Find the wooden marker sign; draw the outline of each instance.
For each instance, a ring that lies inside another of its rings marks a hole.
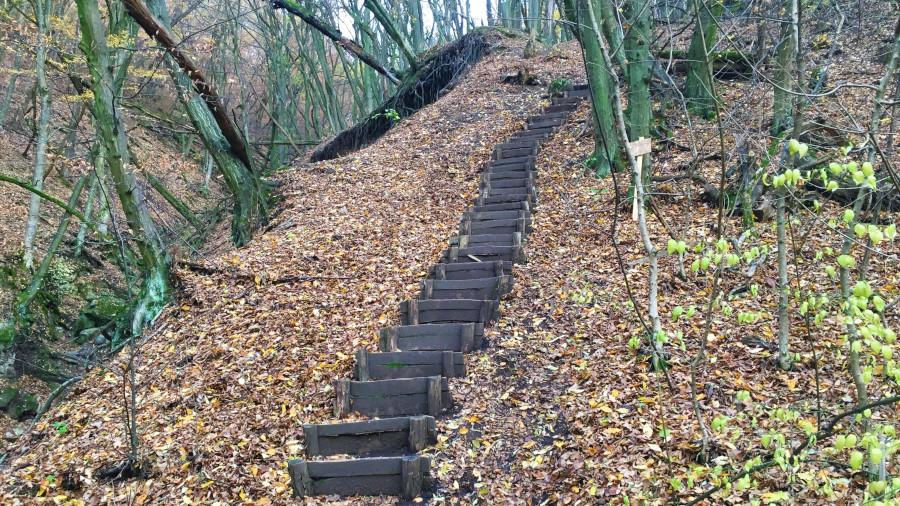
[[[650,154],[652,150],[651,139],[649,138],[640,137],[639,139],[628,144],[631,153],[637,161],[642,157]],[[638,193],[636,187],[633,196],[632,220],[637,222],[638,216]],[[638,176],[637,181],[642,181],[643,162],[641,160],[637,166]]]

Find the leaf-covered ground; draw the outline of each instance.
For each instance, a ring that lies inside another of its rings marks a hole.
[[[137,362],[142,450],[153,466],[149,480],[108,483],[96,478],[98,470],[121,461],[128,447],[122,425],[123,361],[118,361],[79,384],[67,401],[48,415],[9,463],[1,485],[9,503],[74,498],[89,504],[292,504],[286,461],[302,454],[301,424],[330,420],[332,380],[350,375],[353,351],[360,346],[374,349],[378,327],[397,323],[396,303],[414,294],[475,192],[477,177],[493,146],[522,126],[523,119],[547,103],[544,88],[501,84],[501,78],[525,65],[546,82],[558,76],[582,82],[580,53],[571,43],[532,60],[521,60],[522,44],[514,41],[476,66],[446,97],[401,123],[373,146],[334,161],[299,166],[280,175],[281,211],[269,228],[244,249],[209,255],[204,273],[188,266],[177,271],[184,296],[166,313],[141,346]],[[541,200],[527,245],[528,265],[516,267],[514,292],[501,305],[501,320],[487,332],[488,348],[467,356],[469,377],[450,382],[457,408],[439,422],[439,444],[430,449],[437,487],[430,501],[436,504],[622,504],[654,504],[702,492],[714,481],[714,465],[735,469],[764,452],[761,434],[775,428],[797,442],[804,437],[797,420],[775,420],[772,408],[791,408],[813,422],[817,387],[825,413],[837,413],[852,405],[853,391],[840,356],[841,327],[831,319],[807,335],[800,315],[793,320],[792,348],[801,355],[795,371],[782,372],[773,365],[775,263],[770,258],[749,278],[740,267],[722,275],[722,292],[735,294],[714,311],[699,386],[703,420],[728,419],[714,434],[714,462],[710,468],[695,467],[699,436],[690,401],[690,365],[702,333],[704,312],[713,278],[707,272],[680,279],[674,256],[662,256],[660,312],[673,339],[666,345],[671,365],[667,375],[649,372],[648,359],[628,344],[642,329],[630,303],[629,288],[643,315],[647,266],[629,208],[615,209],[615,181],[624,196],[628,178],[597,180],[586,173],[581,162],[592,152],[589,108],[585,104],[544,147],[539,158]],[[709,502],[858,503],[864,484],[836,456],[823,452],[790,476],[776,467],[756,475],[752,492],[735,493]],[[651,217],[651,232],[658,247],[665,249],[667,224],[691,245],[714,239],[717,210],[699,202],[700,186],[674,179],[655,187],[661,219]],[[839,246],[826,226],[795,225],[804,238],[794,270],[807,288],[834,289],[819,271],[818,249]],[[723,84],[732,133],[764,128],[747,120],[765,113],[768,99],[757,84]],[[896,243],[886,243],[873,258],[870,278],[889,302],[900,295]],[[675,140],[685,146],[694,138],[704,156],[719,149],[714,122],[698,121],[688,126],[677,110],[668,112]],[[677,174],[691,161],[691,151],[663,144],[654,155],[658,175]],[[770,222],[762,222],[744,245],[774,245]],[[306,503],[393,504],[395,499],[347,500],[314,497]],[[873,399],[896,392],[896,386],[876,380],[869,393]],[[726,236],[740,236],[741,217],[726,218]],[[738,325],[737,314],[758,311],[762,317],[752,325]],[[714,181],[719,162],[707,159],[698,168]],[[875,410],[875,422],[897,420],[897,410]],[[693,306],[697,315],[671,320],[672,311]],[[763,154],[768,141],[758,132],[751,149]],[[838,213],[837,204],[824,202],[825,213]],[[824,117],[841,108],[811,109]],[[734,152],[734,135],[728,135],[726,151]],[[749,391],[750,400],[736,402],[740,391]],[[896,328],[897,313],[887,313],[888,322]],[[897,474],[896,453],[888,466]]]

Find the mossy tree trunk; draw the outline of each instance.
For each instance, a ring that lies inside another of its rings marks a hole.
[[[113,55],[107,43],[108,34],[100,13],[97,0],[76,0],[81,33],[81,48],[91,75],[93,98],[92,113],[106,156],[107,165],[119,201],[140,256],[140,269],[143,283],[134,305],[131,331],[133,335],[140,335],[145,325],[151,322],[161,311],[170,294],[169,273],[169,258],[147,208],[143,191],[128,168],[128,151],[124,125],[117,103],[120,90],[113,75]]]
[[[365,7],[370,10],[388,35],[397,45],[410,68],[413,72],[419,68],[419,64],[416,58],[416,55],[405,35],[399,30],[394,21],[378,0],[364,0]]]
[[[777,47],[773,110],[773,118],[771,130],[772,135],[778,135],[792,128],[794,110],[796,101],[794,93],[795,85],[796,61],[799,38],[799,5],[798,0],[785,0],[784,8],[786,17],[782,24],[781,39]]]
[[[591,90],[591,98],[594,120],[594,131],[595,145],[593,157],[593,167],[597,176],[603,177],[620,168],[621,164],[618,141],[614,128],[614,115],[610,97],[610,74],[613,70],[608,67],[604,60],[600,39],[603,35],[592,30],[589,15],[589,9],[593,8],[595,12],[602,12],[602,0],[574,0],[573,7],[583,54],[588,80]]]
[[[628,106],[625,112],[625,118],[629,139],[636,140],[641,137],[649,137],[651,113],[650,90],[651,67],[652,63],[649,47],[651,30],[650,21],[650,0],[627,0],[625,4],[625,15],[630,25],[624,40],[625,55],[628,63],[625,69],[628,85]]]
[[[715,115],[715,98],[712,92],[711,72],[709,71],[710,55],[715,45],[717,34],[717,23],[723,9],[722,0],[693,0],[694,8],[695,26],[688,53],[688,71],[685,85],[684,96],[688,103],[689,111],[701,117],[710,118]]]
[[[205,82],[202,74],[191,71],[191,62],[179,60],[174,51],[168,35],[169,17],[165,0],[155,0],[148,3],[149,10],[138,2],[125,3],[130,15],[139,21],[147,32],[167,48],[165,63],[168,71],[175,84],[180,99],[184,104],[190,119],[220,171],[233,197],[232,222],[232,241],[237,246],[243,246],[250,240],[254,226],[264,221],[267,213],[267,198],[264,186],[252,164],[247,144],[226,112],[216,117],[212,110],[224,109],[211,85]],[[193,79],[187,75],[189,70]]]
[[[35,58],[35,72],[36,76],[35,89],[39,105],[39,115],[36,127],[37,131],[35,146],[35,153],[32,177],[32,185],[38,189],[42,189],[47,161],[46,155],[49,133],[49,126],[51,115],[50,91],[47,79],[46,64],[48,50],[50,6],[49,0],[33,0],[32,4],[37,28],[37,36]],[[24,249],[23,260],[27,269],[33,268],[34,243],[40,212],[41,198],[32,192],[30,197],[24,237]]]

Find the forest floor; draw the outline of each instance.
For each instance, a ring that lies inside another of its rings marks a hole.
[[[581,56],[573,43],[528,60],[521,59],[522,43],[508,40],[505,48],[486,58],[441,100],[403,121],[372,146],[336,160],[298,166],[278,176],[282,201],[278,217],[244,249],[210,253],[204,262],[212,274],[184,268],[177,271],[182,294],[141,345],[137,356],[140,450],[151,464],[149,480],[112,482],[98,478],[99,471],[121,462],[129,449],[122,421],[126,385],[122,357],[77,385],[67,400],[47,415],[6,464],[0,483],[0,501],[29,504],[36,497],[63,504],[71,497],[88,504],[293,504],[286,462],[303,453],[301,424],[330,421],[334,379],[350,376],[355,348],[375,348],[378,328],[398,322],[397,303],[414,295],[475,192],[478,174],[496,144],[521,127],[525,118],[547,103],[546,88],[501,84],[502,77],[525,67],[546,83],[557,77],[583,83]],[[487,331],[487,348],[467,356],[468,377],[450,381],[457,408],[438,422],[439,444],[426,451],[433,456],[434,504],[654,504],[707,489],[714,477],[695,465],[699,434],[690,403],[690,363],[697,348],[713,277],[705,274],[678,277],[675,257],[662,256],[660,309],[667,330],[678,337],[669,342],[670,368],[666,375],[650,372],[647,357],[628,345],[642,331],[628,294],[630,289],[643,315],[647,264],[629,208],[615,208],[616,185],[624,195],[627,177],[595,179],[581,165],[593,148],[587,104],[545,145],[538,159],[540,202],[526,248],[528,264],[516,267],[514,292],[501,303],[501,319]],[[806,339],[802,318],[795,318],[792,345],[801,358],[793,372],[779,371],[773,362],[776,265],[770,258],[749,278],[738,269],[721,276],[730,312],[714,311],[700,386],[705,419],[728,417],[730,425],[715,436],[716,464],[738,466],[761,454],[760,434],[776,427],[798,441],[803,433],[794,423],[779,423],[755,409],[788,406],[810,419],[819,389],[823,411],[836,414],[852,404],[853,389],[839,357],[841,328],[831,320]],[[787,478],[777,467],[759,474],[753,496],[734,494],[727,502],[857,503],[863,486],[845,468],[824,463],[815,472]],[[662,219],[651,219],[651,233],[661,249],[668,237],[663,221],[692,245],[715,238],[716,208],[699,203],[701,188],[687,180],[659,183],[655,197]],[[737,132],[754,131],[751,153],[762,157],[768,144],[761,115],[772,99],[760,87],[746,82],[722,84],[730,124]],[[873,256],[870,277],[888,301],[900,296],[896,242]],[[667,112],[675,140],[696,139],[703,155],[719,150],[715,122],[697,121],[688,125],[677,110]],[[839,247],[824,228],[805,225],[797,270],[812,270],[819,246]],[[661,144],[654,154],[655,175],[680,174],[693,156],[676,146]],[[313,498],[308,504],[393,504],[395,500]],[[859,56],[847,53],[840,64],[877,79],[878,65],[852,65]],[[748,245],[774,245],[771,223],[763,222]],[[736,314],[750,311],[762,314],[752,325],[738,325]],[[707,160],[698,168],[715,181],[719,161]],[[726,233],[739,236],[741,217],[726,217]],[[693,318],[669,318],[678,307],[699,309]],[[854,92],[848,92],[843,105],[866,107]],[[736,289],[746,285],[763,286],[758,298]],[[896,420],[900,413],[880,410],[874,420]],[[872,399],[891,391],[887,385],[872,387]],[[751,403],[734,401],[738,391],[749,391]],[[736,139],[730,135],[724,148],[731,154]],[[825,118],[835,110],[810,110]],[[837,204],[822,202],[827,211],[836,212]],[[896,327],[895,311],[886,317]]]

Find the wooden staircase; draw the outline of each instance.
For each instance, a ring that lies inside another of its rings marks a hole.
[[[307,460],[291,460],[288,467],[295,495],[300,497],[322,495],[393,495],[410,501],[429,487],[431,459],[417,453],[436,441],[436,418],[453,405],[449,379],[466,375],[464,355],[482,347],[485,326],[498,319],[499,299],[511,291],[513,265],[525,262],[524,247],[538,195],[538,177],[534,161],[542,142],[563,123],[586,94],[586,86],[577,86],[535,116],[528,118],[527,128],[495,147],[491,162],[483,172],[478,196],[462,216],[458,235],[449,239],[449,245],[422,283],[419,297],[400,303],[401,325],[381,329],[378,352],[357,349],[354,378],[335,381],[334,416],[339,419],[353,412],[378,419],[356,422],[303,426]],[[336,455],[354,457],[348,460],[319,460],[315,458]]]

